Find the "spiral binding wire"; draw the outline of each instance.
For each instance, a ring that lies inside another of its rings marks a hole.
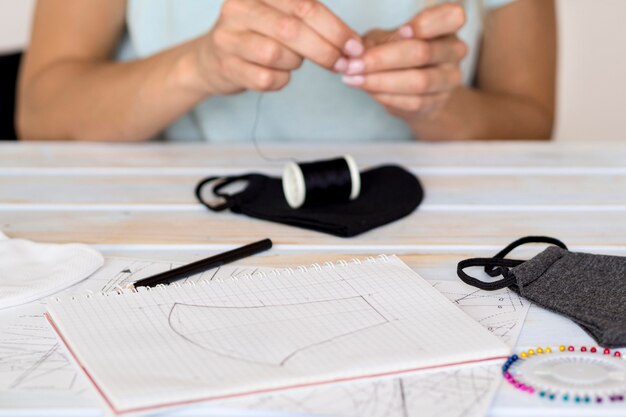
[[[180,289],[187,287],[195,288],[200,285],[207,286],[228,282],[237,282],[247,280],[268,279],[284,276],[292,276],[298,273],[308,273],[312,270],[319,273],[324,271],[324,269],[330,270],[347,267],[354,265],[385,263],[391,261],[387,255],[379,255],[375,257],[370,256],[362,260],[357,258],[353,258],[349,260],[339,260],[334,262],[314,263],[307,266],[303,265],[294,267],[279,268],[273,269],[268,272],[262,271],[257,271],[251,274],[245,274],[225,279],[221,278],[210,281],[206,279],[196,280],[188,280],[183,283],[177,282],[166,284],[160,284],[154,287],[141,287],[137,288],[131,287],[125,288],[117,284],[111,292],[85,290],[85,294],[79,295],[74,294],[67,297],[53,297],[52,300],[59,303],[68,300],[75,302],[80,300],[78,298],[91,299],[99,297],[122,296],[139,293],[161,291],[166,290],[170,287]]]

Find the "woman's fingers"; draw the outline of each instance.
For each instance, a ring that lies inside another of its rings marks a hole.
[[[445,37],[431,41],[426,41],[414,39],[408,40],[401,40],[387,43],[368,49],[360,59],[354,59],[350,61],[347,75],[353,75],[363,73],[370,73],[437,65],[449,62],[458,64],[467,54],[467,45],[455,35]]]
[[[247,89],[266,91],[276,90],[283,87],[289,82],[290,72],[300,67],[304,59],[308,59],[327,69],[342,73],[348,69],[348,56],[356,57],[361,55],[364,50],[360,37],[318,0],[225,0],[222,5],[220,18],[207,37],[210,41],[201,55],[206,66],[216,68],[211,73],[217,75],[219,90],[229,94]]]
[[[362,75],[344,76],[343,80],[345,84],[357,88],[373,93],[400,94],[406,95],[429,94],[449,91],[460,85],[462,81],[462,76],[460,68],[456,65],[451,64],[435,67],[431,67],[419,69],[410,69]]]
[[[285,87],[290,82],[290,72],[271,69],[248,62],[236,56],[231,56],[223,60],[224,69],[229,72],[231,80],[237,84],[243,86],[245,89],[257,91],[277,91]]]
[[[310,60],[321,66],[331,70],[340,71],[348,66],[341,50],[325,39],[303,22],[300,18],[286,14],[281,11],[256,0],[231,0],[222,8],[222,15],[230,16],[229,24],[234,25],[234,29],[238,32],[249,30],[271,38],[279,42],[301,56]]]
[[[423,115],[429,115],[435,113],[444,107],[449,97],[449,93],[439,93],[441,94],[427,95],[416,95],[412,96],[392,94],[376,94],[372,95],[374,99],[390,111],[396,113],[407,113],[412,114],[419,113]]]
[[[373,29],[366,33],[362,38],[366,51],[377,46],[388,43],[395,40],[396,31],[392,31],[380,29],[376,28],[378,29]]]
[[[266,4],[271,7],[277,8],[287,15],[291,15],[296,17],[339,50],[343,51],[348,56],[359,56],[363,53],[364,49],[359,36],[347,25],[322,3],[316,0],[261,0]]]
[[[462,83],[462,75],[459,63],[467,54],[467,46],[455,35],[465,23],[465,11],[460,5],[446,4],[427,9],[418,15],[410,22],[394,32],[379,30],[372,31],[363,38],[368,48],[362,57],[350,60],[343,80],[347,85],[367,91],[377,101],[393,114],[403,117],[412,117],[434,114],[444,107],[452,91]]]
[[[267,68],[288,71],[292,71],[302,66],[303,58],[280,43],[272,39],[253,32],[242,32],[240,33],[227,33],[223,35],[222,46],[226,52],[236,55],[249,62],[260,65]]]
[[[463,27],[466,21],[466,16],[464,8],[457,4],[447,3],[426,9],[420,13],[412,20],[398,30],[398,38],[405,39],[411,38],[424,39],[432,39],[456,33]]]

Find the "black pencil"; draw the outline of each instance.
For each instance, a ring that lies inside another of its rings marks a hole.
[[[136,288],[141,287],[153,287],[159,285],[166,285],[171,283],[220,266],[254,255],[272,248],[272,242],[269,238],[261,241],[251,244],[220,254],[165,272],[137,281],[132,287]]]

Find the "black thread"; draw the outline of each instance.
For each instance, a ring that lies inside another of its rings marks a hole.
[[[257,133],[259,124],[260,124],[261,109],[264,94],[259,92],[256,104],[255,111],[251,133],[251,138],[257,153],[261,158],[268,162],[282,162],[280,163],[296,161],[295,158],[276,158],[268,156],[262,151],[260,146],[258,142]]]
[[[325,161],[298,164],[296,158],[277,158],[266,155],[261,148],[257,135],[261,119],[261,115],[264,93],[259,93],[256,103],[255,112],[250,135],[253,144],[258,155],[267,162],[276,163],[282,163],[295,162],[300,168],[305,180],[305,205],[320,205],[336,203],[348,202],[352,194],[353,187],[350,166],[345,158],[341,158]],[[214,210],[209,205],[205,204],[208,207]],[[223,205],[217,209],[223,209]]]
[[[333,203],[337,203],[348,202],[352,193],[352,178],[349,165],[345,158],[341,158],[332,160],[298,164],[301,169],[305,180],[306,192],[305,205],[309,206],[314,205],[323,205]]]

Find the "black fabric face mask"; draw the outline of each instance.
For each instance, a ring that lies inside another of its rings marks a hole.
[[[252,174],[235,177],[214,177],[203,180],[196,189],[196,195],[199,201],[209,209],[218,212],[229,209],[233,212],[269,221],[317,231],[341,237],[352,237],[402,218],[413,212],[423,200],[423,189],[417,178],[402,168],[395,166],[385,166],[361,173],[361,192],[359,197],[354,201],[293,209],[288,205],[283,192],[281,179],[258,174]],[[215,206],[206,202],[202,196],[202,191],[205,186],[213,183],[212,193],[226,201],[222,204]],[[248,183],[247,188],[241,192],[231,196],[221,191],[227,186],[244,180]]]
[[[626,258],[622,257],[569,252],[563,243],[556,239],[544,237],[528,237],[516,241],[492,258],[479,258],[466,260],[459,263],[457,273],[465,283],[483,290],[491,291],[508,287],[533,302],[542,307],[570,318],[583,328],[600,346],[611,348],[626,347]],[[528,243],[547,243],[552,245],[534,258],[527,261],[504,259],[514,248]],[[501,280],[489,283],[471,277],[464,272],[467,267],[484,267],[487,274],[492,277],[503,276]]]

